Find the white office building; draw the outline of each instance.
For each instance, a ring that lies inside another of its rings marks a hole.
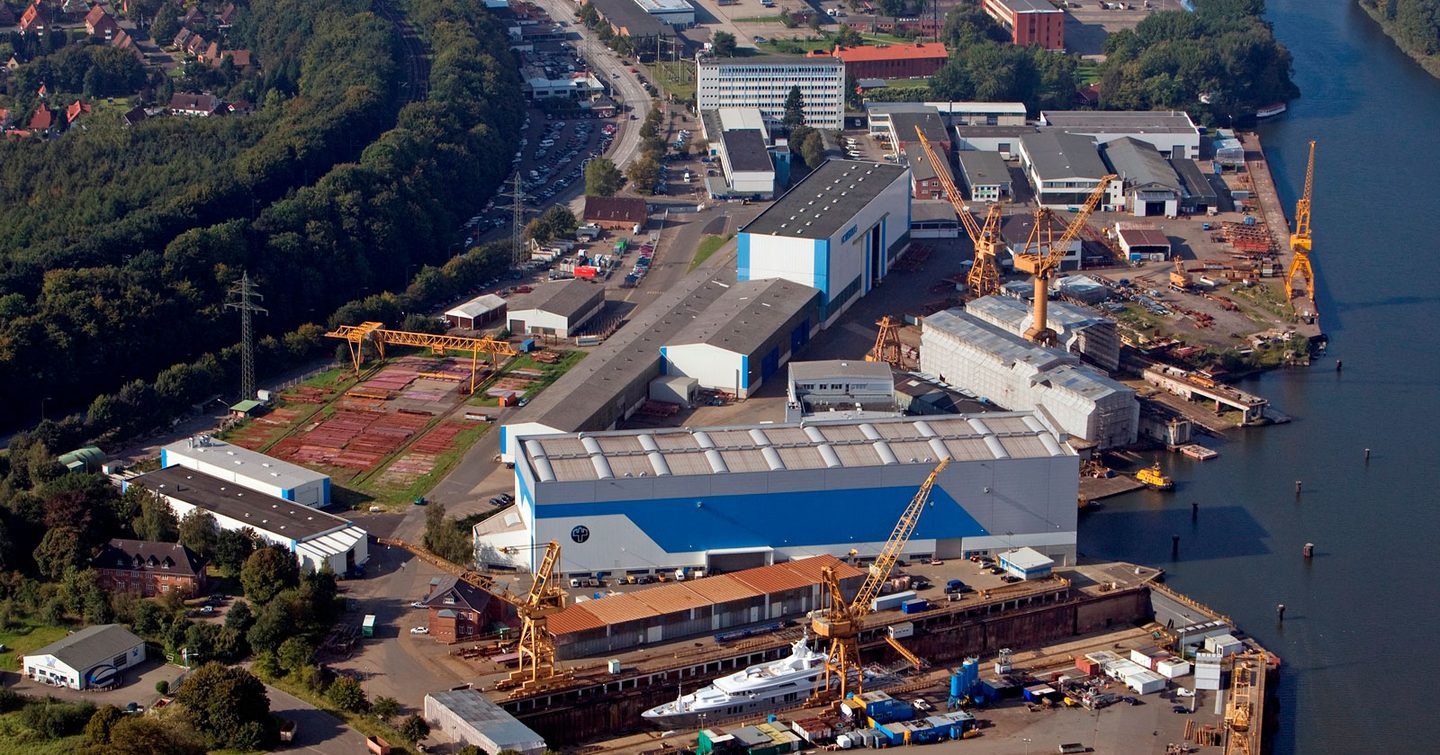
[[[772,125],[783,120],[785,102],[792,88],[798,87],[803,97],[806,125],[823,130],[840,130],[843,126],[845,73],[844,62],[836,58],[772,55],[728,58],[697,57],[697,109],[702,110],[725,108],[757,108]]]
[[[821,290],[821,319],[827,324],[881,282],[910,237],[910,171],[905,167],[869,162],[829,160],[788,191],[756,219],[741,229],[738,238],[737,277],[740,281],[782,278]]]
[[[959,308],[928,315],[923,322],[921,349],[921,371],[937,376],[947,384],[964,388],[1006,409],[1034,411],[1064,432],[1104,448],[1133,444],[1138,437],[1139,404],[1134,390],[1080,364],[1078,358],[1064,351],[1040,346],[983,321]]]
[[[1021,166],[1035,192],[1037,203],[1053,209],[1064,210],[1083,205],[1108,171],[1098,154],[1096,141],[1093,137],[1051,130],[1021,137],[1019,141],[1019,155]],[[1108,186],[1100,208],[1109,211],[1119,207],[1123,202],[1122,183],[1114,180]]]
[[[1194,159],[1200,157],[1200,131],[1185,111],[1041,111],[1040,123],[1055,130],[1092,137],[1101,144],[1127,137],[1152,144],[1164,157],[1178,159]]]

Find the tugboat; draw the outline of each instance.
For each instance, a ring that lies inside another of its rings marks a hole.
[[[1174,481],[1163,473],[1157,460],[1151,467],[1139,471],[1136,475],[1136,480],[1154,490],[1170,490],[1174,488]]]

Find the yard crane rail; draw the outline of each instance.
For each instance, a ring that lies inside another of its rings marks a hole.
[[[486,353],[492,365],[497,364],[500,357],[515,357],[520,353],[506,341],[487,337],[476,338],[385,329],[382,322],[367,321],[357,325],[342,325],[324,335],[328,337],[345,340],[349,347],[353,367],[358,375],[364,363],[364,344],[373,344],[380,359],[384,358],[386,344],[428,348],[439,356],[451,351],[469,353],[471,357],[471,373],[468,392],[473,394],[477,386],[479,354]]]
[[[827,699],[832,691],[832,676],[836,678],[839,696],[842,700],[847,694],[849,672],[856,671],[856,692],[863,692],[863,674],[859,660],[859,636],[864,616],[870,612],[873,600],[878,596],[916,527],[938,477],[951,461],[947,456],[931,471],[899,518],[889,539],[869,569],[864,581],[853,599],[847,602],[840,588],[838,576],[834,568],[829,566],[822,568],[821,575],[829,596],[828,606],[813,617],[811,627],[816,636],[830,642],[821,683],[814,693],[814,699]]]
[[[1296,203],[1295,229],[1290,238],[1290,244],[1293,255],[1287,276],[1287,293],[1292,300],[1297,297],[1295,281],[1297,276],[1303,279],[1309,302],[1314,302],[1315,296],[1314,274],[1308,254],[1312,249],[1311,226],[1311,205],[1313,185],[1316,140],[1310,140],[1309,151],[1303,193]]]
[[[471,569],[455,564],[424,548],[399,539],[377,538],[378,543],[403,549],[425,562],[456,577],[463,582],[481,589],[515,608],[521,622],[520,638],[517,646],[518,668],[496,684],[496,689],[515,689],[514,696],[567,685],[572,681],[569,674],[557,670],[555,643],[547,628],[547,617],[565,608],[567,595],[559,586],[558,570],[560,547],[556,542],[537,544],[533,548],[545,548],[545,553],[533,574],[532,586],[524,596],[516,596],[507,590],[497,591],[494,580]]]
[[[1046,346],[1055,346],[1057,334],[1048,327],[1048,284],[1062,263],[1067,248],[1082,232],[1090,215],[1099,204],[1108,187],[1119,176],[1111,174],[1102,177],[1070,223],[1066,226],[1059,239],[1055,239],[1051,225],[1052,211],[1042,206],[1036,210],[1035,219],[1023,252],[1014,256],[1015,270],[1031,275],[1033,283],[1033,322],[1023,335],[1027,340]]]
[[[916,133],[936,175],[974,245],[974,260],[967,277],[967,285],[973,299],[998,293],[1000,286],[1000,277],[996,260],[998,246],[1001,242],[999,233],[1002,213],[999,204],[989,204],[983,227],[972,215],[952,178],[947,159],[941,159],[917,124]]]

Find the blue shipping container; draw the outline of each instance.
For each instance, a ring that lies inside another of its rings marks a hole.
[[[928,600],[924,599],[910,600],[902,604],[902,613],[906,614],[910,614],[922,612],[929,609],[929,605]]]

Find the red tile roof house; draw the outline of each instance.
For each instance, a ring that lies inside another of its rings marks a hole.
[[[22,33],[30,33],[41,34],[45,32],[52,26],[52,14],[36,1],[28,7],[20,19],[19,28]]]
[[[137,540],[113,539],[91,561],[91,567],[96,570],[101,587],[111,592],[126,592],[147,597],[178,591],[183,595],[193,596],[205,594],[207,583],[204,559],[188,548],[180,544]]]
[[[44,132],[49,130],[54,127],[56,122],[55,113],[42,103],[38,106],[29,123],[29,129],[33,131],[39,131]]]

